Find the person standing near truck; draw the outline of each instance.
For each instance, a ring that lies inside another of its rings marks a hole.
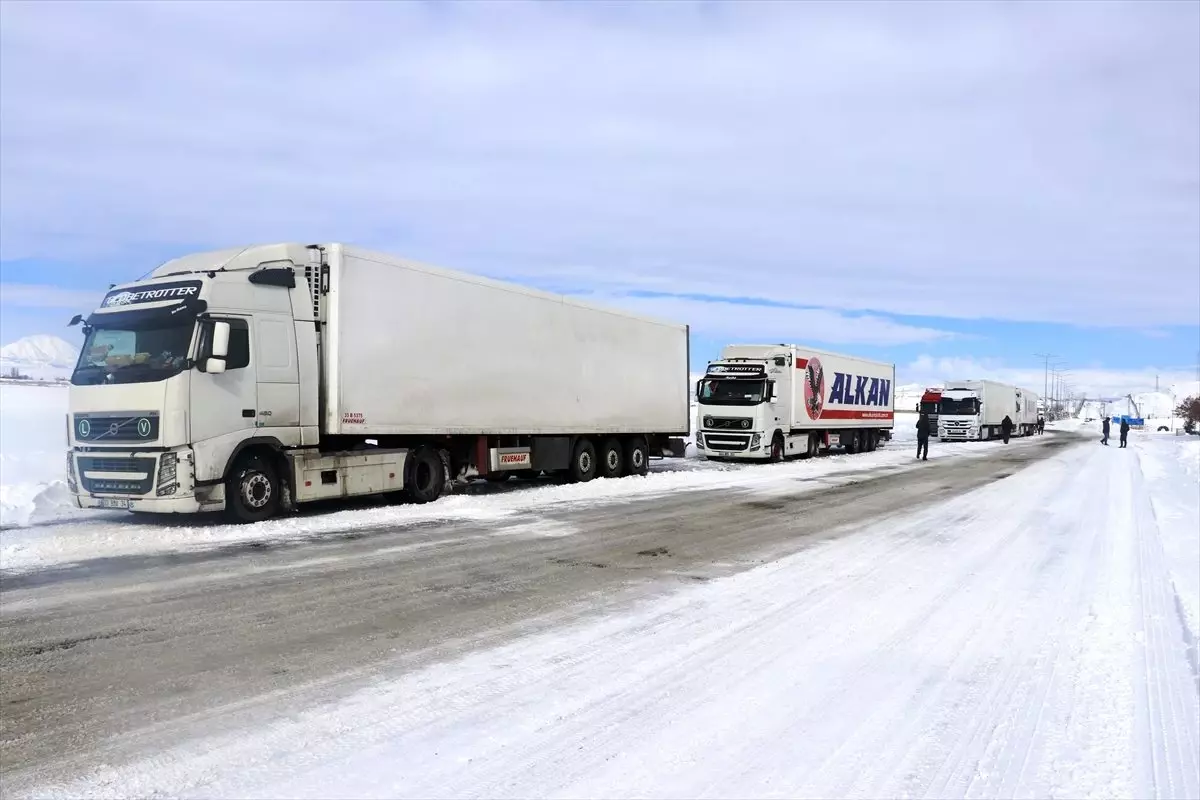
[[[1037,424],[1037,430],[1039,435],[1044,434],[1045,420],[1043,416],[1039,416]]]
[[[1107,447],[1110,433],[1110,421],[1107,416],[1103,419],[1102,428],[1103,435],[1101,443]]]
[[[921,412],[916,424],[917,436],[917,458],[921,460],[927,460],[928,452],[929,439],[931,431],[931,425],[927,412]]]
[[[1120,439],[1120,448],[1127,448],[1127,440],[1130,427],[1128,420],[1123,417],[1121,423],[1119,431]]]
[[[1004,444],[1009,443],[1013,428],[1013,422],[1010,416],[1006,415],[1001,422],[1001,430]]]

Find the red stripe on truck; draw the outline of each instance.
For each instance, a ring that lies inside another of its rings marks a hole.
[[[893,420],[894,416],[893,411],[865,410],[831,409],[826,408],[820,413],[820,420],[832,419],[841,420]]]

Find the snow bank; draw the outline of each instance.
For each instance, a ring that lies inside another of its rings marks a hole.
[[[1130,442],[1138,458],[1154,512],[1179,609],[1194,647],[1200,640],[1200,438],[1192,436],[1139,435],[1130,437]]]
[[[0,384],[0,529],[59,519],[72,513],[65,483],[67,389],[59,386]]]

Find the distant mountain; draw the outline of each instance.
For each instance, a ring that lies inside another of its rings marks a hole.
[[[7,376],[13,369],[36,380],[51,380],[69,376],[75,365],[78,355],[78,349],[62,338],[51,335],[36,335],[23,338],[0,348],[0,375]]]

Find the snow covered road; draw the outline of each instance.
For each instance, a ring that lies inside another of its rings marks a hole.
[[[1173,559],[1156,518],[1154,494],[1141,464],[1151,456],[1048,436],[975,459],[949,460],[905,472],[884,469],[834,487],[797,484],[766,495],[728,489],[508,519],[505,534],[466,523],[261,552],[219,552],[188,558],[6,581],[3,615],[3,759],[9,791],[34,795],[335,796],[899,796],[1200,797],[1200,690]]]

